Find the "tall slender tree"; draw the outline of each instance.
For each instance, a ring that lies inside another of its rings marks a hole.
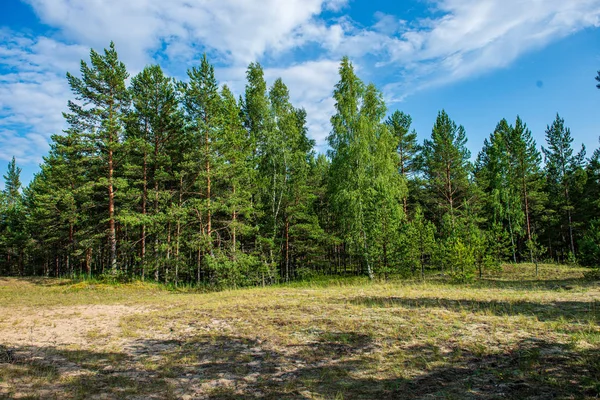
[[[146,272],[146,263],[148,224],[153,226],[152,230],[155,237],[155,248],[159,240],[159,233],[165,230],[159,227],[165,222],[159,209],[161,200],[169,204],[169,183],[174,180],[171,168],[174,162],[174,157],[179,151],[175,148],[180,143],[183,130],[183,121],[174,79],[165,76],[159,65],[150,65],[131,80],[131,92],[134,108],[128,129],[127,143],[131,154],[130,165],[133,170],[133,175],[130,179],[137,183],[135,192],[139,209],[135,211],[142,215],[134,215],[128,220],[133,222],[134,226],[141,222],[140,243],[140,258],[142,266],[142,277]],[[158,248],[155,249],[154,261],[159,263]],[[159,277],[159,267],[155,265],[155,278]],[[141,165],[141,170],[134,167]],[[151,212],[149,204],[153,204]]]
[[[542,148],[545,158],[548,190],[553,200],[552,205],[555,211],[559,215],[564,215],[567,220],[563,223],[558,222],[562,226],[566,226],[567,234],[567,246],[571,254],[575,257],[576,251],[575,246],[573,216],[574,208],[572,199],[573,191],[576,185],[577,174],[581,172],[585,156],[585,150],[584,146],[579,153],[575,154],[572,145],[573,140],[570,129],[565,127],[564,120],[557,114],[555,121],[546,129],[546,139],[548,148]],[[565,231],[561,228],[559,231]]]
[[[449,214],[453,222],[457,209],[461,208],[468,196],[469,186],[470,160],[470,151],[466,148],[467,138],[464,128],[451,120],[446,112],[442,109],[439,113],[431,135],[431,140],[425,140],[423,149],[424,171],[431,200],[436,211],[436,218],[439,223],[444,214]]]
[[[217,174],[220,166],[220,155],[216,150],[220,136],[221,118],[222,107],[219,86],[214,74],[214,68],[209,62],[205,53],[202,59],[200,67],[194,67],[188,71],[189,82],[183,86],[183,104],[191,137],[194,144],[194,157],[197,162],[195,168],[197,172],[196,187],[196,192],[200,194],[203,200],[199,202],[195,201],[193,207],[197,217],[197,222],[200,228],[198,248],[198,266],[200,264],[203,253],[213,257],[214,239],[213,215],[214,211],[213,199],[214,195],[213,186],[213,176]]]
[[[521,204],[521,208],[525,219],[524,224],[527,242],[531,244],[526,247],[530,250],[529,255],[531,262],[534,262],[534,255],[532,250],[533,241],[535,236],[534,229],[534,225],[539,224],[545,201],[545,197],[543,191],[543,174],[541,170],[541,162],[542,158],[530,131],[520,117],[517,117],[514,127],[511,129],[511,133],[508,137],[508,149],[511,165],[511,182],[513,187],[520,192]]]
[[[334,91],[334,98],[336,102],[336,113],[331,120],[333,128],[328,140],[331,147],[330,190],[334,208],[340,222],[340,229],[346,239],[361,257],[366,267],[368,275],[373,279],[375,262],[386,271],[389,264],[389,242],[392,231],[397,231],[398,222],[402,215],[401,200],[407,191],[397,170],[396,142],[383,121],[386,108],[380,92],[372,85],[365,86],[355,73],[353,67],[348,58],[344,58],[339,69],[340,79]]]
[[[117,157],[121,149],[121,141],[130,104],[130,97],[125,82],[129,75],[124,64],[119,60],[115,45],[111,42],[109,48],[104,50],[104,54],[100,54],[92,49],[90,53],[90,64],[82,60],[80,70],[81,78],[68,73],[67,78],[71,89],[78,102],[68,101],[69,113],[63,114],[71,128],[76,129],[89,136],[91,142],[96,143],[93,151],[101,162],[102,177],[98,177],[97,183],[105,188],[107,192],[107,219],[108,227],[107,234],[109,245],[109,264],[113,273],[117,273],[117,246],[115,194],[115,172]]]
[[[407,183],[411,177],[418,169],[418,156],[421,149],[417,141],[417,134],[415,130],[410,130],[412,122],[411,116],[400,111],[396,111],[386,120],[386,124],[397,142],[398,166],[399,172]],[[403,203],[404,213],[408,215],[408,195],[403,197]]]
[[[17,166],[14,156],[8,166],[4,179],[5,187],[0,198],[0,240],[1,248],[0,253],[5,252],[4,257],[5,270],[10,274],[14,274],[14,261],[17,260],[18,275],[24,275],[24,248],[27,240],[25,221],[25,214],[21,189],[21,179],[20,181],[21,168]]]

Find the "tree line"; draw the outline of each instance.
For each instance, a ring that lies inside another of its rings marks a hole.
[[[575,151],[570,130],[559,115],[546,129],[546,145],[539,150],[524,120],[500,121],[472,163],[465,129],[440,110],[429,139],[419,144],[410,116],[400,111],[388,112],[380,90],[360,80],[348,58],[342,59],[334,91],[335,107],[327,154],[317,154],[307,134],[307,112],[291,104],[289,90],[280,78],[268,87],[261,65],[252,62],[247,68],[245,92],[237,98],[226,85],[220,86],[205,54],[199,66],[189,69],[185,83],[167,76],[158,65],[150,65],[131,79],[113,44],[102,52],[91,51],[89,61],[81,61],[80,76],[66,74],[73,96],[64,115],[68,129],[52,137],[51,148],[30,184],[23,188],[15,159],[9,163],[0,200],[0,275],[43,275],[47,276],[102,275],[147,279],[173,284],[205,284],[217,286],[264,285],[327,274],[346,274],[422,276],[437,271],[460,281],[467,281],[502,262],[535,262],[550,260],[596,266],[600,265],[600,149],[587,158],[585,148]]]

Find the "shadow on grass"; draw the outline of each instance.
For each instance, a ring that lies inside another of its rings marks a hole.
[[[455,300],[443,298],[431,298],[427,297],[419,298],[387,297],[359,297],[349,301],[353,304],[371,307],[399,307],[419,309],[424,308],[439,308],[457,312],[467,311],[502,316],[514,316],[521,315],[537,317],[541,321],[548,321],[562,319],[571,321],[596,322],[600,321],[600,301],[585,302],[575,301],[557,301],[546,303],[541,303],[522,301],[497,301]]]
[[[536,340],[523,341],[510,352],[481,356],[456,347],[449,353],[440,353],[433,345],[415,345],[386,355],[396,361],[393,368],[379,372],[373,357],[371,340],[363,335],[349,332],[343,334],[319,333],[316,341],[300,347],[294,346],[275,351],[264,342],[232,336],[201,336],[183,341],[140,340],[118,352],[73,351],[48,347],[14,348],[15,362],[0,365],[0,397],[59,398],[88,398],[93,395],[104,394],[105,398],[183,398],[248,399],[259,398],[278,399],[338,398],[351,399],[467,398],[485,399],[508,398],[579,398],[592,397],[600,394],[600,354],[596,351],[577,351],[567,346]],[[393,371],[414,371],[409,375]],[[305,348],[312,348],[310,354],[305,352]]]
[[[508,280],[496,278],[485,277],[476,281],[472,286],[479,288],[495,288],[519,290],[537,290],[560,291],[569,291],[579,289],[588,289],[600,286],[600,282],[593,281],[582,278],[555,279],[547,280],[541,279],[537,280],[533,279],[519,280]]]

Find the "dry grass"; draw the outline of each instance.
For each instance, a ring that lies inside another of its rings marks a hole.
[[[205,294],[167,291],[153,285],[135,284],[116,287],[63,281],[0,280],[0,343],[10,350],[14,360],[0,365],[0,397],[19,398],[267,398],[330,399],[463,398],[484,399],[507,398],[595,398],[600,395],[600,285],[582,280],[584,269],[548,265],[540,266],[540,279],[536,279],[532,265],[505,266],[503,271],[470,285],[452,285],[439,281],[395,281],[371,283],[364,279],[324,280],[316,283]]]

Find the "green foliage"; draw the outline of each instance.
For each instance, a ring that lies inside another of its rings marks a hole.
[[[470,186],[469,177],[471,166],[469,160],[471,155],[466,146],[467,140],[465,129],[451,120],[443,109],[438,115],[429,140],[425,140],[423,148],[423,171],[427,180],[427,187],[429,194],[429,201],[435,212],[436,222],[440,223],[444,215],[449,214],[453,220],[457,210],[464,204],[464,200],[468,198]]]
[[[551,228],[563,233],[563,237],[568,238],[555,243],[565,259],[570,252],[572,257],[578,255],[575,247],[578,224],[573,217],[574,211],[578,204],[577,199],[583,190],[583,186],[587,178],[583,165],[585,158],[585,149],[582,145],[580,153],[574,153],[572,146],[573,139],[569,128],[565,127],[564,120],[558,114],[552,125],[547,127],[546,134],[547,148],[542,148],[545,157],[546,169],[547,189],[550,200],[549,207],[552,211],[553,218],[549,222]]]
[[[158,65],[148,66],[128,82],[128,72],[112,44],[100,54],[91,49],[89,61],[81,61],[81,76],[66,75],[74,97],[69,101],[65,134],[52,136],[49,152],[31,183],[21,189],[20,170],[13,157],[4,176],[5,188],[0,195],[0,275],[85,276],[116,284],[138,277],[162,283],[174,288],[193,285],[218,288],[276,284],[328,275],[364,275],[389,279],[394,275],[422,277],[438,272],[456,282],[468,282],[496,270],[501,261],[532,261],[547,259],[599,265],[600,149],[587,161],[584,152],[574,154],[571,133],[559,116],[547,130],[546,168],[542,169],[540,153],[526,124],[518,117],[513,125],[502,119],[485,143],[472,168],[465,130],[440,110],[429,138],[420,146],[410,116],[398,110],[388,113],[382,94],[375,85],[362,82],[348,58],[341,60],[339,81],[334,88],[335,113],[331,119],[328,155],[318,154],[309,133],[307,112],[291,103],[293,96],[281,78],[267,84],[262,66],[254,62],[247,67],[245,92],[238,99],[227,85],[220,85],[206,55],[190,70],[184,83],[167,76]]]
[[[397,238],[398,227],[404,216],[400,201],[405,196],[406,188],[404,177],[398,174],[396,147],[396,140],[383,121],[386,109],[380,92],[372,85],[365,86],[355,74],[353,66],[348,59],[344,58],[339,69],[340,79],[334,92],[336,103],[336,113],[331,120],[333,128],[328,140],[332,149],[329,153],[331,160],[329,190],[334,212],[337,218],[340,235],[351,247],[353,252],[361,259],[368,275],[372,278],[376,272],[386,276],[391,270],[390,255]]]
[[[579,243],[581,255],[580,260],[583,265],[596,267],[600,268],[600,219],[597,219],[591,222],[590,227]]]

